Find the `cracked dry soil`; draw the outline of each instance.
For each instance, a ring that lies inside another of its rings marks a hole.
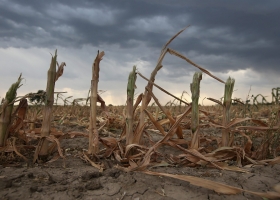
[[[238,200],[247,199],[261,199],[263,198],[244,193],[233,195],[221,195],[210,190],[195,186],[183,181],[166,177],[154,176],[149,175],[138,172],[123,172],[113,166],[113,161],[108,160],[112,167],[107,169],[101,173],[78,157],[76,155],[81,147],[86,147],[88,140],[86,138],[65,139],[64,144],[67,144],[68,151],[65,162],[66,168],[63,167],[63,160],[61,159],[49,164],[27,167],[23,164],[16,167],[5,167],[5,165],[0,165],[0,198],[5,200],[22,199],[85,199],[105,199],[142,200],[157,199],[161,200],[186,199],[202,200],[207,199],[213,200],[218,199],[240,199]],[[244,173],[207,168],[169,167],[159,167],[151,169],[153,171],[175,174],[181,174],[195,176],[227,184],[233,186],[254,191],[262,192],[272,190],[273,186],[280,183],[280,165],[272,166],[256,166],[253,168],[247,168],[250,172]]]

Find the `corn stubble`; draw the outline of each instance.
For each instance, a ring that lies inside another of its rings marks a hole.
[[[6,142],[8,135],[9,129],[11,122],[12,115],[14,104],[14,102],[16,98],[17,90],[20,86],[21,80],[22,80],[21,75],[20,75],[17,81],[13,84],[12,84],[10,88],[6,94],[5,98],[1,107],[0,126],[0,147],[3,147],[6,143]]]
[[[192,120],[191,124],[192,138],[190,148],[194,149],[198,149],[200,145],[199,144],[199,107],[198,102],[200,94],[200,82],[202,78],[202,73],[200,72],[196,72],[193,77],[193,81],[190,87],[191,87],[192,97],[192,113],[191,120]]]
[[[89,141],[88,154],[95,154],[99,153],[99,139],[98,130],[96,126],[96,122],[97,116],[96,112],[97,112],[98,91],[99,73],[100,69],[99,64],[105,54],[103,51],[99,53],[99,50],[94,61],[92,68],[92,74],[91,87],[90,106],[90,118],[89,137]]]
[[[127,103],[126,116],[126,144],[132,144],[133,142],[134,135],[133,134],[133,107],[134,97],[136,78],[137,78],[136,73],[136,66],[133,66],[133,70],[132,71],[129,75],[127,87],[127,100],[126,105]]]
[[[60,66],[59,65],[57,71],[56,69],[56,65],[58,65],[57,60],[57,49],[54,56],[52,56],[50,67],[48,71],[47,81],[46,94],[45,104],[43,112],[43,118],[41,132],[41,139],[37,149],[38,155],[40,159],[45,160],[46,160],[49,154],[49,140],[53,141],[51,140],[53,139],[46,138],[50,136],[51,127],[52,113],[54,101],[54,95],[55,83],[58,79],[63,73],[64,66],[66,65],[63,61]],[[38,159],[37,157],[37,153],[35,153],[34,161]]]
[[[66,137],[89,137],[88,151],[83,153],[83,159],[101,172],[106,169],[101,160],[95,163],[92,159],[92,155],[99,158],[113,158],[119,163],[117,168],[127,171],[139,171],[148,175],[164,176],[186,181],[194,185],[210,189],[222,194],[237,194],[243,192],[272,199],[280,197],[280,189],[275,188],[276,192],[255,192],[192,176],[176,175],[150,171],[152,167],[164,165],[191,167],[201,166],[233,171],[243,173],[248,171],[241,167],[248,164],[259,165],[271,165],[280,163],[279,153],[280,149],[277,143],[279,139],[280,111],[278,105],[268,109],[264,104],[248,109],[241,101],[236,100],[240,105],[232,106],[232,96],[235,80],[229,77],[225,82],[180,53],[168,47],[171,42],[187,28],[186,27],[173,36],[163,47],[157,63],[149,79],[142,75],[134,66],[128,78],[126,106],[114,106],[105,108],[105,103],[98,93],[100,62],[104,56],[104,52],[98,52],[92,67],[92,76],[90,93],[88,98],[77,98],[70,104],[69,97],[62,99],[65,106],[54,106],[54,93],[55,83],[62,74],[65,63],[55,71],[57,55],[53,56],[48,74],[48,82],[46,92],[46,101],[42,112],[35,107],[30,107],[29,111],[24,113],[24,106],[15,115],[31,119],[23,123],[23,120],[12,123],[11,116],[12,106],[15,99],[15,93],[20,83],[21,77],[11,88],[7,98],[1,106],[2,110],[0,125],[2,134],[1,139],[6,137],[13,132],[28,144],[31,139],[39,139],[33,162],[37,160],[38,156],[44,156],[51,155],[56,149],[60,157],[64,158],[59,142]],[[182,59],[200,71],[195,73],[191,85],[192,102],[188,102],[182,98],[188,92],[184,91],[180,99],[155,83],[157,73],[163,67],[162,62],[167,52]],[[216,103],[216,106],[199,106],[200,84],[202,80],[202,73],[225,85],[224,102],[211,98],[207,98]],[[82,132],[75,131],[64,133],[55,129],[53,125],[64,125],[69,126],[74,124],[89,130],[89,134]],[[154,86],[167,95],[172,96],[175,100],[163,106],[153,92]],[[137,75],[148,82],[144,90],[135,100],[135,88]],[[160,147],[169,146],[180,151],[178,155],[168,155],[162,156],[159,152]],[[215,128],[221,132],[221,136],[202,136],[200,130],[210,127]],[[10,138],[13,151],[24,160],[29,160],[16,149],[15,139]],[[264,138],[262,143],[258,145],[258,150],[253,150],[255,136]],[[272,90],[274,103],[279,101],[278,87]],[[154,141],[148,131],[158,134],[159,140]],[[122,129],[120,136],[109,131],[113,129]],[[236,165],[228,165],[226,161],[236,161]],[[267,159],[271,152],[273,146],[273,158]],[[186,129],[191,129],[191,135],[185,134]],[[24,123],[29,126],[28,130],[23,128]],[[36,128],[35,124],[41,124],[42,128]],[[82,101],[87,101],[85,106],[80,105]],[[249,110],[250,117],[243,114]],[[155,162],[159,156],[162,163]],[[149,106],[150,100],[154,101],[153,106]],[[89,100],[90,102],[90,109],[86,106]],[[97,102],[101,103],[101,108],[97,106]],[[257,110],[261,107],[265,108],[263,111]],[[52,145],[48,145],[48,141],[52,141]],[[57,94],[57,99],[62,97]],[[52,158],[53,162],[57,157]]]

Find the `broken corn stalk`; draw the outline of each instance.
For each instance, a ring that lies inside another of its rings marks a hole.
[[[54,101],[54,93],[56,74],[57,52],[57,49],[54,56],[52,56],[51,61],[50,67],[48,71],[48,77],[46,91],[46,96],[44,109],[43,114],[43,119],[41,131],[41,135],[42,137],[46,137],[50,135],[51,123],[52,113],[52,109]],[[45,138],[40,149],[39,155],[41,158],[41,159],[45,160],[48,155],[48,149],[49,143]]]
[[[100,69],[99,64],[105,54],[104,51],[100,52],[98,51],[97,55],[94,61],[92,68],[92,73],[91,88],[90,107],[90,118],[89,137],[89,144],[88,153],[91,154],[97,154],[99,151],[99,136],[98,131],[96,125],[96,119],[97,115],[96,113],[97,109],[98,91],[99,71]]]
[[[133,66],[133,70],[132,71],[129,75],[127,87],[127,104],[126,121],[126,143],[127,145],[132,144],[133,140],[133,104],[135,87],[136,77],[137,79],[136,72],[136,66]]]
[[[0,118],[0,147],[4,146],[6,142],[6,140],[8,136],[8,131],[11,121],[11,117],[13,109],[13,105],[14,105],[13,101],[15,100],[17,93],[16,93],[18,88],[20,87],[21,79],[22,81],[21,74],[18,79],[18,81],[11,85],[11,86],[6,94],[4,102],[2,105],[2,110]]]
[[[232,99],[232,95],[235,81],[236,80],[230,77],[229,77],[226,82],[225,84],[224,99],[223,106],[224,104],[223,113],[223,125],[225,128],[230,121],[230,110]],[[229,128],[228,130],[227,128],[222,131],[222,146],[229,146],[230,135]]]
[[[202,73],[200,72],[196,72],[193,77],[193,81],[190,86],[192,94],[192,110],[191,123],[192,137],[191,144],[190,148],[198,149],[199,147],[199,110],[198,103],[200,92],[200,82],[202,78]]]

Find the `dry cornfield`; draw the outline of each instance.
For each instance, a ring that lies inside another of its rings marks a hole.
[[[235,80],[229,77],[225,82],[181,54],[167,46],[186,28],[180,31],[166,43],[162,50],[155,68],[149,78],[144,77],[134,66],[128,78],[127,91],[127,99],[124,106],[106,106],[98,91],[99,69],[104,52],[98,52],[92,67],[91,89],[88,97],[75,99],[72,103],[59,92],[55,94],[55,83],[63,74],[65,63],[57,64],[57,51],[52,57],[48,75],[46,92],[41,90],[36,93],[30,93],[22,97],[16,97],[16,93],[21,83],[21,77],[11,86],[1,104],[0,129],[0,162],[1,166],[0,182],[1,194],[4,199],[15,198],[19,195],[26,198],[43,199],[93,198],[97,196],[101,199],[203,199],[237,198],[242,199],[280,199],[279,179],[280,169],[280,159],[279,130],[280,125],[279,88],[272,88],[273,102],[269,104],[261,93],[253,97],[253,104],[249,104],[249,100],[243,102],[239,99],[232,99]],[[163,67],[162,62],[166,53],[179,57],[198,69],[190,86],[192,102],[186,102],[184,98],[185,90],[179,98],[154,83],[156,74]],[[203,73],[225,85],[224,97],[221,101],[213,98],[207,98],[217,104],[212,106],[199,106],[200,86]],[[153,92],[153,86],[175,99],[163,106]],[[135,99],[134,90],[137,76],[147,81],[147,85],[142,93]],[[59,98],[63,100],[64,105],[56,105]],[[262,97],[262,103],[257,101],[257,97]]]

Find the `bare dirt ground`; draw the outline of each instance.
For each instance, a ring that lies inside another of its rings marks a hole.
[[[31,167],[22,162],[10,164],[4,163],[0,163],[0,198],[5,200],[22,199],[105,199],[125,200],[158,199],[164,200],[179,199],[196,199],[194,200],[215,199],[245,199],[265,199],[260,197],[245,193],[234,195],[220,195],[213,191],[192,185],[187,182],[167,177],[147,175],[141,172],[123,172],[115,167],[117,164],[115,160],[105,160],[106,168],[102,173],[81,159],[82,149],[87,149],[88,143],[88,138],[82,137],[77,137],[72,139],[64,139],[61,144],[65,154],[65,163],[62,158],[52,163],[42,164],[36,164]],[[261,192],[272,191],[274,186],[280,182],[280,165],[268,166],[257,166],[246,168],[249,172],[245,173],[235,172],[202,167],[196,168],[161,165],[148,169],[152,171],[194,176],[222,183],[251,191]],[[170,149],[164,148],[162,153],[170,153]]]

